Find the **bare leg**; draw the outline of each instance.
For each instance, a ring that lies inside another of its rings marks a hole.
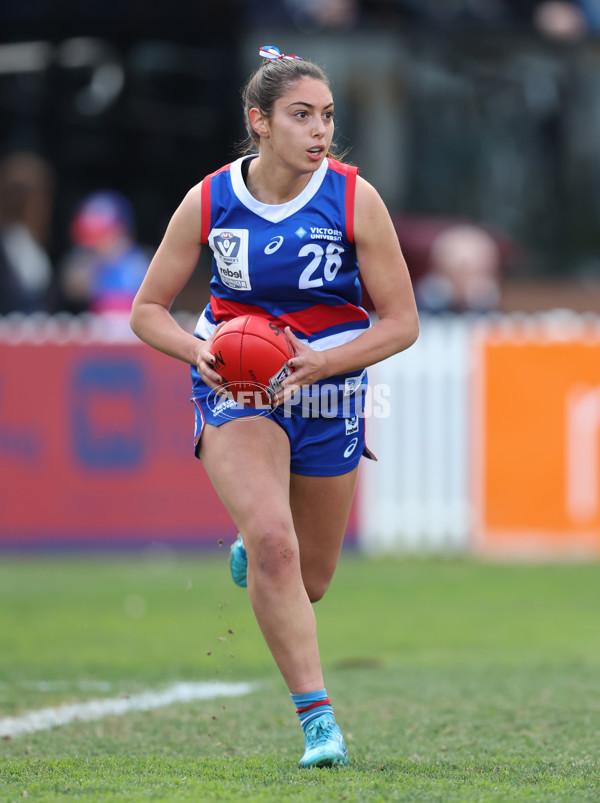
[[[258,624],[291,693],[301,693],[323,687],[314,613],[302,579],[299,548],[290,506],[289,442],[286,434],[277,424],[264,417],[229,422],[218,428],[207,426],[201,440],[200,456],[215,488],[243,537],[249,559],[248,592]]]
[[[350,472],[342,475],[330,477],[291,475],[290,490],[291,509],[300,549],[301,570],[304,584],[310,600],[314,602],[322,598],[328,587],[337,565],[344,537],[357,479],[358,467]]]

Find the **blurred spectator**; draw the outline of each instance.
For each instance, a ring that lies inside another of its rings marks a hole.
[[[67,306],[74,312],[87,310],[99,314],[112,316],[115,322],[128,320],[131,304],[145,274],[151,258],[147,250],[136,243],[134,210],[128,199],[116,191],[106,190],[96,192],[86,197],[76,211],[70,226],[70,236],[74,247],[64,260],[60,272],[61,289]]]
[[[286,6],[293,22],[298,29],[307,33],[322,30],[348,30],[354,28],[359,18],[359,0],[284,0]]]
[[[25,313],[50,310],[50,292],[53,275],[50,259],[46,251],[53,203],[53,172],[49,165],[40,157],[32,153],[18,152],[5,157],[0,163],[0,315],[16,311]]]
[[[468,224],[455,224],[438,233],[430,247],[427,272],[415,285],[415,294],[418,306],[421,311],[432,313],[449,312],[455,313],[472,312],[485,313],[497,309],[500,302],[501,252],[494,238],[482,228]]]
[[[431,28],[456,30],[463,29],[533,29],[545,36],[566,41],[576,41],[589,31],[598,31],[600,27],[600,0],[392,0],[363,0],[363,6],[373,18],[389,16],[390,10],[408,21]]]
[[[431,313],[456,312],[490,312],[500,308],[502,284],[505,273],[520,266],[529,256],[526,249],[492,229],[456,218],[430,216],[394,215],[393,222],[408,266],[420,311]],[[371,312],[375,309],[362,282],[362,306]]]
[[[291,27],[303,33],[308,34],[324,30],[344,31],[354,29],[359,22],[363,3],[358,0],[252,0],[252,2],[241,4],[240,12],[244,20],[244,24],[284,28]]]
[[[512,10],[506,5],[505,0],[453,0],[449,2],[445,0],[396,0],[395,4],[411,17],[415,22],[429,26],[442,28],[481,27],[495,27],[512,20]]]
[[[533,19],[535,27],[539,32],[547,37],[568,42],[578,41],[586,35],[589,27],[587,18],[580,4],[576,2],[566,2],[562,0],[546,0],[537,5],[534,11]]]

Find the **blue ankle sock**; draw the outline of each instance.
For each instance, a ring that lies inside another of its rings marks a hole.
[[[325,713],[329,713],[333,715],[333,710],[324,688],[312,692],[290,695],[296,707],[296,712],[298,716],[304,732],[311,721]]]

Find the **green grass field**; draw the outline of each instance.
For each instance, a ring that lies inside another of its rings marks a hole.
[[[599,801],[600,793],[600,565],[488,565],[465,561],[369,560],[345,554],[328,595],[316,605],[327,688],[348,744],[351,760],[347,769],[297,770],[304,741],[288,695],[254,622],[246,592],[233,586],[227,572],[225,549],[217,555],[62,559],[3,559],[0,568],[0,720],[50,706],[102,698],[127,699],[146,690],[158,691],[179,681],[254,682],[258,689],[245,696],[200,700],[37,731],[0,740],[0,800],[86,801],[211,800],[286,801]]]

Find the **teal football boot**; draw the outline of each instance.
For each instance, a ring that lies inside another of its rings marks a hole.
[[[231,575],[235,584],[241,587],[247,587],[247,570],[248,562],[246,550],[243,543],[242,537],[239,534],[236,540],[230,548],[229,562]]]
[[[305,733],[305,753],[298,765],[299,768],[318,767],[327,767],[335,765],[346,765],[348,761],[347,749],[340,729],[331,714],[325,714],[313,720],[308,726]]]

